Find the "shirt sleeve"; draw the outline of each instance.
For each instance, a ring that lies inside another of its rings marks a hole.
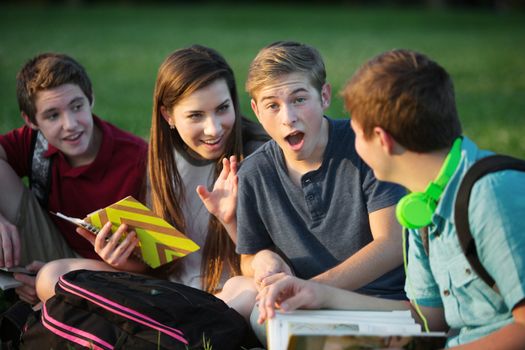
[[[441,307],[442,303],[438,286],[431,271],[428,256],[424,249],[422,240],[420,234],[416,231],[410,229],[408,236],[408,264],[405,285],[405,291],[410,301],[415,300],[419,305],[431,307]]]
[[[236,250],[238,254],[255,254],[259,251],[271,247],[273,243],[262,221],[258,206],[258,195],[255,194],[254,187],[247,181],[245,173],[239,173],[239,185],[237,209],[237,243]]]
[[[391,183],[380,181],[376,179],[371,169],[363,162],[362,172],[364,172],[363,182],[362,186],[366,200],[367,209],[369,213],[394,205],[406,194],[406,190],[401,186]]]
[[[20,178],[29,174],[29,160],[30,154],[32,130],[29,127],[25,126],[14,130],[0,136],[0,145],[3,147],[7,157],[7,161]]]
[[[510,310],[525,297],[525,221],[522,216],[525,212],[525,173],[518,171],[502,171],[485,176],[474,185],[469,205],[469,222],[472,234],[475,240],[479,258],[483,266],[495,281],[501,294]]]

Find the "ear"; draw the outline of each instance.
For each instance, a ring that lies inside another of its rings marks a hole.
[[[92,100],[90,106],[91,110],[93,110],[95,103],[95,96],[96,95],[92,94]]]
[[[378,126],[377,126],[373,128],[373,133],[380,144],[382,148],[387,154],[391,155],[395,152],[394,151],[396,145],[396,142],[392,136],[387,131],[382,128]]]
[[[165,106],[161,106],[160,109],[160,111],[163,117],[170,126],[172,125],[172,119]]]
[[[254,99],[252,98],[250,102],[250,107],[251,105],[252,110],[256,116],[258,120],[260,120],[259,116],[258,107]]]
[[[321,91],[321,97],[322,107],[323,109],[327,109],[329,107],[331,100],[331,95],[332,91],[331,86],[329,83],[325,83],[322,88]]]
[[[25,124],[29,127],[34,130],[38,130],[39,129],[38,125],[37,125],[32,122],[31,121],[28,115],[24,112],[22,112],[21,115],[24,120]]]

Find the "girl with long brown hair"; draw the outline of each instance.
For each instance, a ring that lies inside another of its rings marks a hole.
[[[228,175],[231,165],[228,158],[232,156],[240,160],[268,139],[261,127],[241,116],[233,71],[216,50],[196,45],[176,51],[165,60],[159,69],[154,93],[153,110],[149,150],[149,165],[148,170],[151,186],[151,199],[153,210],[186,234],[202,247],[200,251],[191,254],[171,265],[171,279],[215,293],[227,277],[240,274],[239,257],[235,252],[235,243],[217,217],[208,214],[195,189],[200,184],[212,185],[225,165]]]

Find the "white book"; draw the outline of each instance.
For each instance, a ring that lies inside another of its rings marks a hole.
[[[18,287],[23,284],[17,280],[13,277],[13,273],[22,273],[34,275],[35,273],[28,270],[23,267],[14,267],[10,268],[2,267],[0,270],[0,289],[5,290]]]
[[[428,333],[422,332],[421,326],[414,320],[409,311],[357,311],[335,310],[298,310],[290,312],[284,312],[276,311],[276,316],[268,321],[267,328],[268,350],[310,349],[333,350],[367,349],[369,345],[371,348],[388,349],[390,344],[397,349],[419,349],[413,342],[423,343],[421,349],[433,349],[430,343],[434,342],[438,345],[434,348],[439,348],[443,346],[446,338],[446,334],[437,332]],[[402,343],[409,347],[403,347]]]

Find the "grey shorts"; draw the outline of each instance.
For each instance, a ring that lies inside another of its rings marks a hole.
[[[20,236],[21,246],[20,265],[24,266],[36,260],[46,262],[62,258],[67,258],[80,257],[69,246],[53,222],[49,215],[40,205],[37,199],[25,185],[19,207],[17,212],[16,225]],[[80,235],[78,239],[83,239]]]

